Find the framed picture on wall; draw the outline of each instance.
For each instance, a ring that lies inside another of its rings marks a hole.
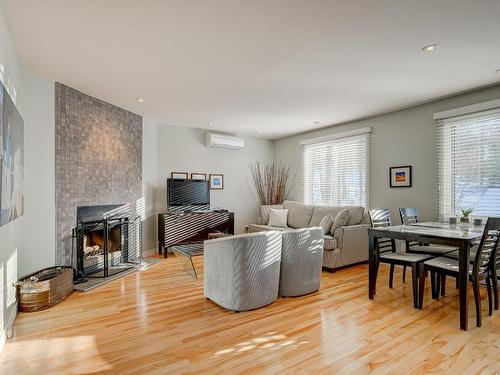
[[[412,166],[398,166],[396,167],[390,167],[390,188],[397,187],[412,187]]]
[[[191,179],[194,180],[206,180],[206,174],[202,173],[191,173]]]
[[[188,173],[186,172],[171,172],[171,178],[176,179],[188,179]]]
[[[215,190],[222,190],[224,185],[223,180],[223,174],[211,174],[209,175],[210,185],[210,189]]]

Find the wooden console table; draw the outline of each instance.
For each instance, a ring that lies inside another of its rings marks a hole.
[[[169,247],[176,245],[202,241],[208,239],[208,234],[217,231],[234,234],[234,212],[218,212],[208,211],[206,212],[200,212],[178,213],[170,212],[158,214],[158,250],[159,254],[163,253],[166,259]]]

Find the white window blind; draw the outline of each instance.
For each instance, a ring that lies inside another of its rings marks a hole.
[[[461,209],[473,209],[473,215],[480,216],[500,216],[500,109],[495,109],[475,113],[437,120],[438,200],[440,219],[446,219],[451,215],[459,214]]]
[[[302,144],[302,159],[303,165],[302,174],[304,197],[304,201],[309,204],[331,205],[335,206],[356,205],[367,207],[368,202],[368,168],[369,146],[369,130],[363,133],[345,137]]]

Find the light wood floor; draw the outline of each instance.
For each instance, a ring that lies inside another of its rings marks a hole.
[[[143,272],[132,274],[92,291],[82,294],[75,293],[58,306],[43,312],[19,315],[15,324],[15,337],[8,342],[1,356],[0,374],[178,374],[185,373],[208,374],[214,373],[237,374],[260,373],[337,374],[390,373],[398,374],[443,373],[453,374],[476,373],[500,373],[500,312],[495,312],[493,317],[484,316],[482,328],[475,328],[473,302],[470,307],[470,331],[460,331],[457,295],[451,279],[448,286],[449,295],[439,301],[432,301],[428,289],[423,312],[412,308],[410,284],[402,285],[400,272],[396,274],[394,290],[387,288],[388,267],[381,265],[377,298],[371,302],[367,295],[367,266],[358,266],[331,274],[323,272],[321,292],[304,297],[281,299],[267,307],[249,312],[235,313],[226,311],[203,298],[203,281],[194,279],[183,272],[179,259],[169,258]]]

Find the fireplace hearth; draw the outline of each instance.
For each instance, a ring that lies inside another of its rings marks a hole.
[[[142,250],[142,231],[140,218],[130,218],[130,205],[102,205],[98,206],[85,206],[77,207],[77,225],[73,231],[73,249],[76,249],[76,258],[72,256],[75,264],[76,274],[76,282],[82,282],[86,278],[106,278],[130,269],[140,263]]]

